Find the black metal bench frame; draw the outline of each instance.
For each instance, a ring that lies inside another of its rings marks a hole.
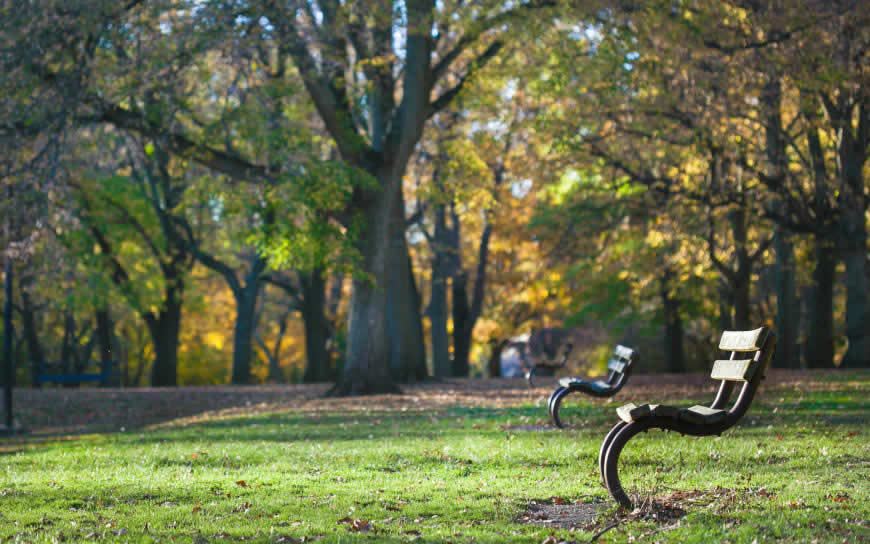
[[[559,379],[559,385],[550,396],[548,403],[548,413],[554,425],[563,429],[563,425],[559,417],[559,410],[564,399],[567,395],[576,392],[581,392],[588,395],[600,398],[606,398],[611,397],[618,393],[626,383],[633,370],[634,365],[638,359],[637,352],[625,346],[617,345],[614,350],[613,355],[607,365],[609,374],[606,380],[588,381],[572,377]]]
[[[529,362],[529,358],[526,352],[529,348],[527,343],[523,348],[518,350],[522,361],[527,370],[525,377],[530,387],[534,386],[533,380],[536,372],[539,369],[557,370],[565,366],[568,360],[569,355],[573,349],[573,343],[569,342],[563,346],[563,354],[560,362],[547,362],[543,363],[537,362]]]
[[[616,410],[622,420],[613,427],[604,440],[600,450],[599,465],[604,485],[619,504],[629,510],[633,505],[621,485],[617,471],[618,459],[627,442],[638,433],[654,428],[676,431],[684,435],[699,436],[719,435],[737,423],[749,409],[775,348],[777,336],[765,327],[750,331],[727,331],[723,333],[719,346],[720,350],[732,352],[729,360],[715,361],[711,377],[722,381],[716,396],[710,407],[698,406],[683,409],[671,406],[657,405],[626,405]],[[730,410],[725,410],[737,382],[744,382],[737,399]],[[754,353],[752,359],[739,359],[738,356]]]

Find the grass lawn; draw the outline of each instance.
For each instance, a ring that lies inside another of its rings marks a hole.
[[[291,408],[267,405],[112,433],[11,439],[0,442],[0,541],[275,542],[412,542],[585,542],[610,526],[595,542],[870,542],[870,442],[866,425],[870,372],[819,374],[787,385],[767,384],[742,423],[718,438],[694,438],[654,431],[633,439],[622,455],[621,480],[646,505],[633,513],[619,512],[599,482],[597,459],[599,445],[616,418],[613,408],[626,401],[668,401],[681,404],[708,403],[713,396],[705,389],[627,387],[611,404],[577,395],[564,409],[573,408],[578,427],[559,432],[546,426],[545,389],[541,388],[510,403],[490,402],[466,403],[435,385],[404,396],[299,402]],[[528,513],[531,503],[563,505],[601,503],[595,520],[564,529],[559,519],[536,519]]]

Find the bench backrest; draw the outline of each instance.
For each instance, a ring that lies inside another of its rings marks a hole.
[[[623,345],[617,345],[607,365],[609,372],[607,383],[613,385],[618,381],[626,379],[630,375],[632,368],[638,357],[637,352]]]
[[[719,390],[711,408],[724,409],[736,384],[743,383],[738,399],[729,412],[741,417],[751,402],[755,392],[764,376],[767,365],[772,357],[776,342],[776,335],[766,327],[748,331],[723,331],[719,345],[719,350],[731,352],[728,360],[715,360],[710,378],[722,380]]]

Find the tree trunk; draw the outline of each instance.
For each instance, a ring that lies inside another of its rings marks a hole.
[[[112,339],[113,327],[110,314],[107,308],[100,308],[95,313],[95,324],[96,322],[95,332],[99,353],[99,358],[103,372],[110,372],[113,358],[112,349]],[[113,384],[106,382],[107,385],[117,385],[117,381]]]
[[[391,377],[391,351],[387,339],[387,291],[392,290],[387,273],[388,264],[396,261],[391,254],[394,250],[393,238],[390,226],[394,215],[392,208],[400,179],[390,179],[389,173],[379,177],[382,190],[367,195],[364,224],[367,228],[360,238],[358,249],[362,258],[360,265],[362,273],[353,278],[349,312],[347,353],[342,373],[331,393],[338,395],[351,395],[396,392],[400,391]]]
[[[807,364],[809,368],[833,368],[833,285],[835,277],[835,250],[834,243],[827,238],[816,235],[815,242],[816,264],[812,278],[811,303],[809,315],[809,328],[807,338]]]
[[[171,285],[166,289],[166,295],[163,306],[157,314],[148,314],[145,319],[151,335],[154,348],[155,356],[151,374],[151,384],[156,387],[177,385],[177,357],[182,309],[182,288],[179,284]]]
[[[777,346],[772,365],[777,368],[800,368],[800,362],[798,347],[799,322],[800,309],[796,299],[794,249],[790,234],[783,226],[779,225],[775,229],[774,238],[777,311],[776,325],[778,336]],[[783,133],[781,112],[782,94],[780,78],[771,71],[762,98],[765,108],[765,146],[772,178],[784,179],[788,174],[788,160],[786,154],[786,141]],[[776,207],[784,207],[783,202],[777,202]]]
[[[469,366],[468,361],[470,353],[472,318],[467,292],[467,275],[463,270],[453,277],[452,286],[453,345],[453,375],[458,376],[469,376]]]
[[[841,217],[847,292],[846,317],[846,334],[848,338],[848,349],[842,361],[842,366],[852,368],[870,368],[870,307],[867,270],[868,238],[866,223],[867,202],[865,195],[866,189],[862,172],[865,161],[866,137],[860,134],[856,137],[852,132],[851,119],[847,117],[842,123],[842,135],[839,152],[841,166],[842,190],[840,195],[841,207],[844,211]],[[867,118],[869,105],[862,104],[859,109],[859,115],[863,117],[860,122],[860,127],[870,123]]]
[[[724,331],[727,330],[732,330],[734,326],[732,313],[733,305],[733,293],[725,278],[720,277],[718,290],[719,294],[719,328]]]
[[[734,325],[737,330],[747,330],[751,328],[750,307],[750,289],[752,265],[752,261],[747,248],[748,241],[746,219],[746,210],[742,206],[730,211],[729,217],[731,222],[735,246],[736,262],[736,270],[733,277],[734,281],[733,289],[734,297]]]
[[[21,292],[22,308],[21,312],[22,316],[22,324],[23,334],[27,347],[29,356],[31,372],[31,387],[39,387],[37,376],[39,372],[39,364],[46,362],[43,349],[40,341],[36,321],[36,311],[28,293],[24,288]]]
[[[315,270],[310,273],[299,273],[302,295],[301,311],[304,325],[306,354],[306,365],[303,377],[304,383],[313,383],[329,381],[332,375],[329,352],[326,346],[330,336],[330,325],[325,312],[326,308],[326,282],[323,270]]]
[[[430,302],[427,312],[430,320],[431,330],[433,372],[436,377],[441,378],[452,376],[452,368],[449,351],[449,340],[447,322],[447,308],[448,247],[445,205],[439,204],[435,210],[434,241],[432,249],[434,254],[432,265],[431,290]]]
[[[14,333],[13,316],[13,269],[11,257],[7,253],[5,267],[4,292],[5,297],[3,319],[3,344],[2,348],[3,362],[3,372],[5,425],[8,431],[12,432],[14,423],[13,412],[13,390],[15,383],[15,363],[13,353],[13,337]]]
[[[848,338],[848,349],[842,361],[842,368],[870,368],[870,306],[868,302],[867,269],[867,236],[865,231],[863,237],[857,236],[850,241],[851,245],[844,257],[846,268],[847,301],[846,306],[846,334]]]
[[[389,279],[386,295],[388,340],[390,356],[390,367],[393,378],[401,383],[425,379],[427,374],[420,302],[406,241],[406,222],[402,194],[399,190],[397,199],[392,208],[392,220],[390,224],[390,246],[386,275]]]
[[[750,316],[750,300],[749,277],[737,277],[737,283],[734,287],[734,324],[736,330],[748,330],[752,328]]]
[[[680,312],[680,301],[671,295],[670,288],[671,279],[673,274],[671,270],[666,268],[662,280],[661,294],[662,298],[665,324],[665,355],[667,363],[667,371],[675,373],[684,372],[686,368],[684,352],[684,334]]]
[[[795,273],[794,250],[790,235],[783,227],[777,227],[774,236],[774,247],[776,255],[775,269],[776,281],[777,313],[777,328],[778,340],[773,362],[774,368],[800,368],[800,363],[797,341],[798,337],[798,319],[800,311],[795,294]]]
[[[255,278],[247,283],[235,294],[237,312],[234,330],[233,357],[231,383],[236,385],[251,384],[251,362],[253,350],[253,335],[256,328],[256,306],[260,291],[260,283],[259,278]]]

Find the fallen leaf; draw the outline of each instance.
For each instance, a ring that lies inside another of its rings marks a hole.
[[[348,530],[355,531],[361,531],[359,532],[370,531],[371,527],[370,523],[367,521],[359,519],[354,519],[351,523]]]

